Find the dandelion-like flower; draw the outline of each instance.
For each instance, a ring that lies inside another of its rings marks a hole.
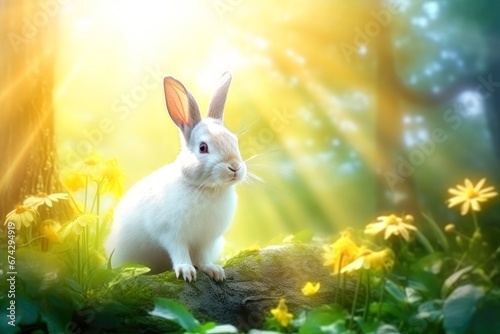
[[[277,307],[273,309],[271,309],[271,313],[276,320],[284,327],[288,326],[289,322],[293,319],[293,315],[294,314],[288,313],[288,308],[286,304],[285,299],[281,298]]]
[[[37,215],[37,211],[33,208],[25,205],[18,205],[13,211],[9,212],[6,216],[6,220],[4,224],[5,225],[12,221],[16,225],[16,230],[20,230],[22,226],[28,227],[34,222]]]
[[[100,156],[95,153],[91,153],[83,162],[81,162],[78,169],[84,176],[88,177],[93,180],[99,181],[100,178],[105,167],[105,165],[102,160]]]
[[[351,262],[359,256],[359,251],[360,249],[353,241],[349,232],[345,230],[342,234],[340,238],[333,243],[330,247],[326,246],[323,248],[326,252],[323,254],[324,260],[323,266],[331,266],[334,274],[337,274],[342,267],[346,264]]]
[[[52,207],[53,203],[53,202],[57,202],[62,199],[63,200],[67,200],[68,198],[68,194],[64,193],[58,193],[48,194],[41,192],[34,196],[31,196],[24,200],[23,204],[27,206],[31,207],[35,209],[42,205],[47,205],[48,207]]]
[[[75,192],[81,189],[84,189],[86,185],[86,179],[82,172],[72,171],[67,171],[63,173],[62,177],[62,181],[63,183],[70,191]]]
[[[401,235],[405,241],[409,241],[410,237],[410,231],[417,231],[416,227],[410,224],[404,222],[404,219],[392,214],[388,216],[381,216],[377,218],[377,222],[368,224],[365,228],[364,233],[372,235],[375,235],[385,230],[384,239],[388,239],[392,235]],[[406,221],[411,221],[414,217],[410,216],[406,217]],[[408,218],[411,217],[411,219]]]
[[[109,159],[106,163],[104,168],[102,172],[102,178],[103,182],[102,191],[103,193],[110,192],[115,198],[119,198],[123,195],[124,191],[124,176],[123,172],[119,166],[117,159]]]
[[[497,196],[498,194],[492,186],[481,189],[486,181],[484,177],[474,186],[472,182],[468,179],[465,179],[465,183],[464,186],[460,185],[457,185],[456,188],[451,188],[447,191],[454,196],[448,199],[448,207],[452,207],[456,205],[461,204],[461,215],[466,215],[471,208],[474,211],[481,211],[480,202],[486,202],[490,198]]]
[[[393,267],[394,263],[394,253],[390,248],[386,248],[382,250],[377,252],[366,249],[363,254],[351,263],[344,267],[341,271],[341,273],[349,273],[361,269],[370,269],[376,271],[389,270]]]
[[[307,282],[305,286],[301,289],[302,293],[306,296],[310,296],[315,294],[319,291],[320,287],[320,283],[316,283],[314,284],[310,282]]]

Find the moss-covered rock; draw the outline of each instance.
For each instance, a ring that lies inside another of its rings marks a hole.
[[[243,251],[225,264],[226,280],[217,284],[201,271],[196,282],[189,283],[176,279],[172,271],[157,275],[144,275],[127,280],[114,287],[107,295],[115,303],[126,306],[128,314],[124,314],[125,319],[135,318],[138,323],[148,321],[139,317],[151,318],[147,312],[153,310],[153,298],[160,297],[175,299],[186,305],[198,319],[214,321],[221,324],[232,324],[241,329],[259,328],[270,314],[269,310],[277,305],[280,298],[285,298],[291,312],[295,312],[324,304],[334,303],[337,283],[329,268],[323,266],[322,244],[302,244],[298,243],[269,247],[259,250]],[[346,279],[342,304],[349,306],[355,286],[354,279]],[[321,283],[321,287],[318,293],[312,296],[304,296],[300,290],[308,281]],[[102,301],[104,309],[107,301]],[[134,326],[129,322],[129,328]]]

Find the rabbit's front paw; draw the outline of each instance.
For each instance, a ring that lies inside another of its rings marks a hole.
[[[206,265],[201,265],[199,269],[205,273],[212,279],[215,281],[219,282],[224,280],[225,278],[225,274],[224,270],[221,266],[213,264],[208,264]]]
[[[190,281],[195,280],[196,280],[196,270],[193,265],[187,264],[179,264],[174,266],[175,274],[176,272],[176,277],[179,278],[180,276],[186,281],[192,282]]]

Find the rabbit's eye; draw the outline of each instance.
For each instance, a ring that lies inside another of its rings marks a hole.
[[[201,142],[199,146],[199,152],[202,153],[209,153],[208,145],[204,142]]]

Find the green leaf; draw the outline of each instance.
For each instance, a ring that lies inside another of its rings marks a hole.
[[[123,281],[123,280],[142,275],[150,271],[150,268],[146,267],[146,266],[134,263],[127,263],[115,269],[112,269],[112,271],[115,275],[114,279],[110,280],[109,287],[111,287]]]
[[[150,270],[151,269],[143,265],[134,263],[128,263],[119,267],[119,271],[122,276],[122,277],[127,278],[135,277],[149,272]]]
[[[38,308],[36,303],[32,299],[21,296],[16,296],[16,304],[18,311],[17,318],[19,318],[18,323],[22,325],[30,325],[34,323],[38,320]]]
[[[406,287],[405,290],[406,295],[406,299],[408,302],[410,304],[414,306],[418,304],[423,298],[419,291],[411,287]]]
[[[401,307],[399,307],[393,303],[382,302],[382,304],[378,303],[371,303],[370,305],[370,309],[369,309],[371,314],[378,314],[379,310],[382,316],[385,315],[391,315],[397,318],[403,318],[407,316]]]
[[[443,302],[440,300],[433,300],[422,303],[418,308],[418,312],[416,316],[418,319],[422,319],[432,323],[436,323],[440,321],[443,315]]]
[[[435,275],[439,274],[443,267],[446,256],[443,252],[437,252],[436,253],[430,254],[419,259],[416,263],[411,266],[412,270],[429,272]]]
[[[109,283],[112,279],[116,277],[117,273],[111,269],[103,268],[98,268],[92,276],[91,278],[92,286],[95,287],[99,287],[100,285],[104,285]]]
[[[405,290],[400,286],[395,284],[392,280],[388,279],[387,278],[385,285],[385,289],[389,294],[391,296],[395,299],[394,300],[400,304],[406,304],[406,297]]]
[[[433,254],[435,251],[432,245],[425,235],[418,230],[415,232],[418,240],[427,251],[429,254]]]
[[[238,332],[237,328],[231,325],[218,325],[209,330],[208,330],[204,333],[211,334],[226,334],[238,333]]]
[[[429,224],[433,231],[436,237],[438,243],[442,246],[446,253],[447,252],[449,251],[449,246],[448,241],[445,235],[442,230],[431,215],[426,213],[422,213],[422,215],[426,220]]]
[[[400,334],[399,330],[394,326],[389,324],[381,324],[377,329],[375,332],[369,333],[367,334]]]
[[[319,333],[328,334],[354,334],[357,332],[350,330],[348,330],[345,324],[345,320],[341,319],[342,320],[337,320],[336,322],[331,324],[327,326],[321,326],[321,332]]]
[[[469,272],[473,269],[473,266],[468,266],[456,272],[447,278],[444,283],[441,290],[441,294],[443,298],[448,295],[449,291],[461,277],[465,274]]]
[[[214,322],[206,322],[208,323],[204,323],[201,327],[201,331],[204,333],[216,327],[216,323]]]
[[[38,308],[40,311],[40,316],[47,325],[48,333],[65,333],[67,324],[71,323],[72,315],[75,310],[73,301],[63,293],[65,291],[54,291],[55,289],[49,292],[43,300],[38,300]]]
[[[324,305],[319,307],[312,310],[307,314],[306,319],[304,323],[300,328],[299,333],[302,334],[318,333],[321,329],[321,326],[325,326],[330,325],[335,322],[339,320],[344,319],[347,314],[345,310],[340,306],[335,304],[333,305]]]
[[[364,320],[363,317],[356,317],[355,320],[361,329],[363,333],[375,333],[377,328],[380,326],[380,321],[376,319],[372,319],[368,318],[367,320]],[[370,305],[371,308],[374,305]]]
[[[199,322],[185,307],[185,306],[172,300],[164,298],[155,298],[155,306],[154,310],[149,313],[152,315],[161,317],[165,319],[173,321],[177,323],[185,330],[192,333],[198,333],[202,332],[202,327]]]
[[[485,293],[483,288],[469,284],[459,287],[452,292],[445,302],[443,310],[444,318],[444,327],[447,334],[458,334],[465,333],[469,325],[469,323],[476,310],[476,306],[479,299],[483,297]]]

